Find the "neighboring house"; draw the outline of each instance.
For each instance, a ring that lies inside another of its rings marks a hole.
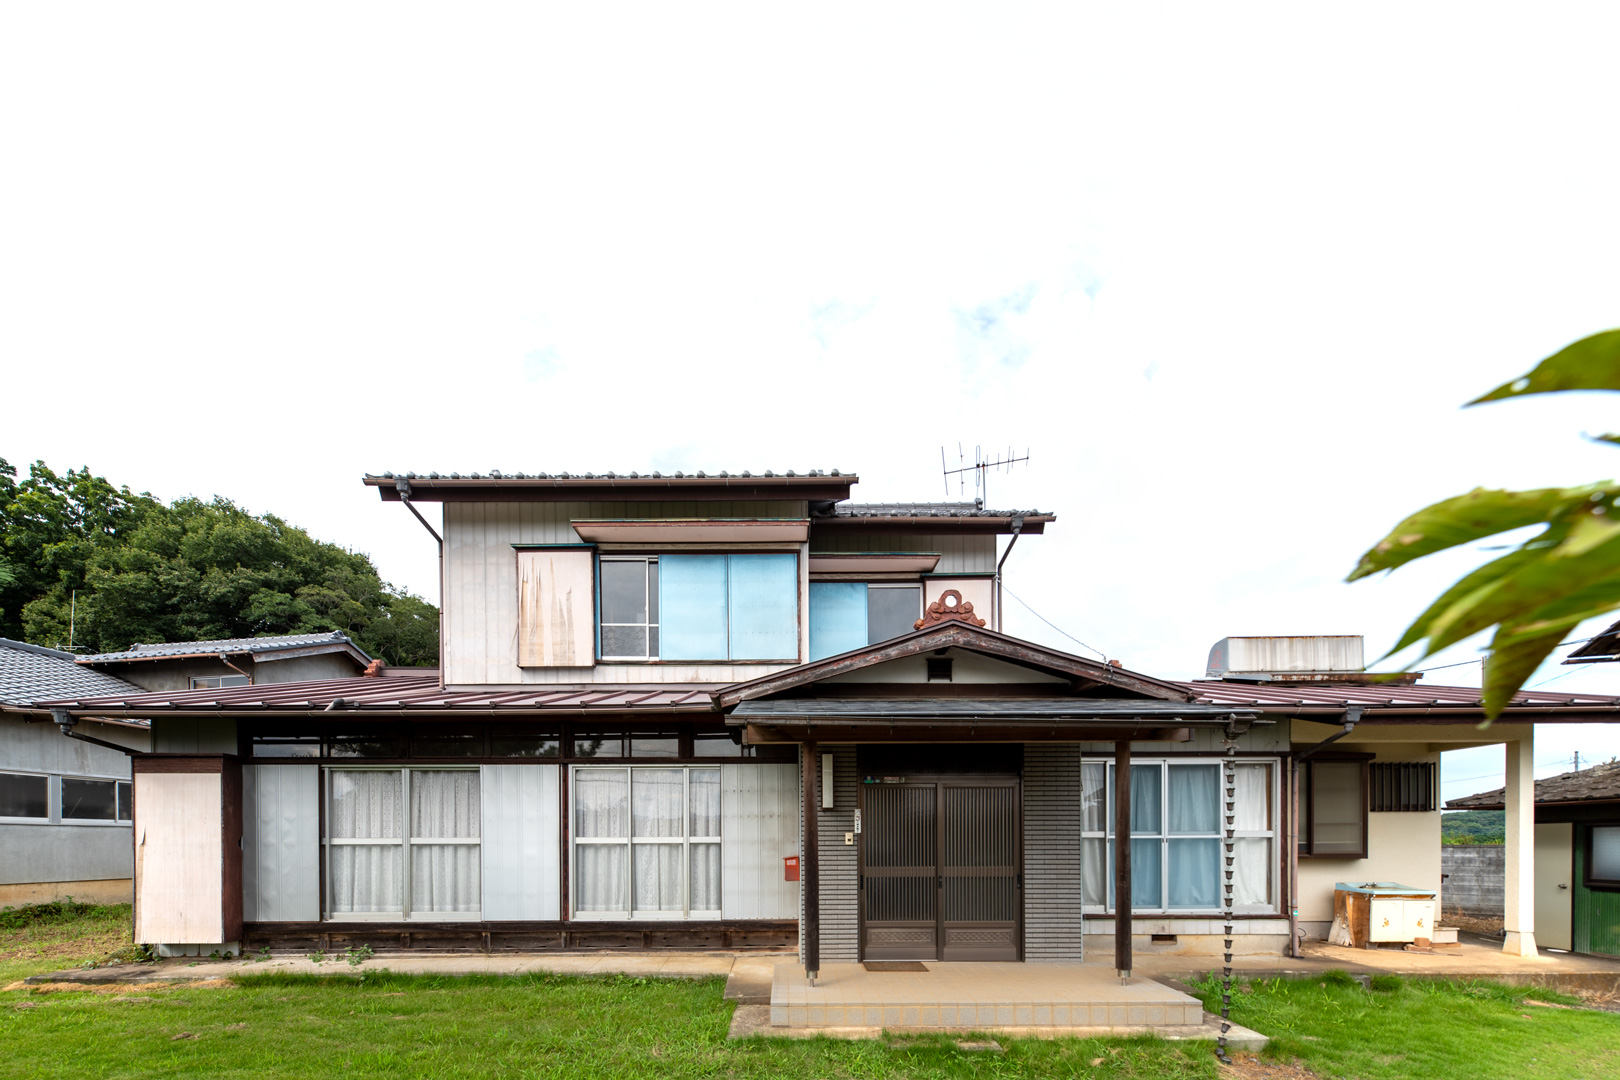
[[[75,657],[79,664],[111,674],[150,691],[204,689],[352,677],[361,674],[373,660],[340,631],[326,633],[132,645],[128,650]]]
[[[155,753],[135,763],[141,875],[136,892],[136,939],[174,954],[245,945],[305,949],[345,942],[383,948],[740,948],[796,945],[808,971],[827,961],[923,958],[1048,962],[1107,957],[1127,970],[1134,950],[1285,952],[1299,931],[1325,936],[1338,880],[1440,888],[1439,753],[1502,742],[1509,762],[1509,951],[1533,951],[1530,869],[1529,784],[1535,721],[1620,721],[1620,698],[1524,691],[1485,732],[1479,690],[1367,681],[1358,638],[1229,638],[1216,645],[1206,680],[1171,681],[1002,634],[999,577],[1020,536],[1042,534],[1052,514],[989,510],[973,503],[851,504],[852,475],[808,474],[366,476],[386,501],[441,503],[442,676],[313,681],[60,700],[67,716],[113,715],[152,721]]]
[[[1610,762],[1535,782],[1535,921],[1540,945],[1579,952],[1620,957],[1620,762]],[[1504,789],[1499,789],[1446,802],[1448,810],[1504,809]]]
[[[116,746],[140,752],[149,746],[149,725],[143,720],[87,718],[76,725],[77,732],[104,743],[64,738],[48,710],[36,708],[34,702],[67,696],[135,695],[143,690],[121,680],[77,665],[72,654],[0,638],[0,908],[68,897],[98,903],[128,902],[132,897],[131,772],[129,756]]]

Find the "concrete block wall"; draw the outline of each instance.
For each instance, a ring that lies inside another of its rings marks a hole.
[[[1457,911],[1472,916],[1501,919],[1504,913],[1506,864],[1505,847],[1501,845],[1443,845],[1441,849],[1441,871],[1445,875],[1442,895],[1444,911]]]
[[[1025,748],[1023,783],[1024,815],[1024,933],[1026,961],[1034,963],[1078,962],[1082,959],[1084,944],[1081,861],[1081,754],[1079,746],[1031,744]]]

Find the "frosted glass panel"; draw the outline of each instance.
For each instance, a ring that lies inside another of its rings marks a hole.
[[[693,911],[721,911],[721,878],[722,852],[720,844],[704,843],[690,845],[690,877],[691,889],[690,906]]]
[[[690,775],[691,818],[689,835],[695,837],[720,837],[721,815],[721,781],[719,768],[707,769],[691,769]]]
[[[480,847],[476,845],[442,844],[422,845],[412,846],[411,865],[411,904],[413,912],[449,912],[472,913],[480,909]]]
[[[725,660],[729,654],[729,623],[727,605],[727,555],[668,555],[661,558],[659,607],[661,619],[660,655],[663,660]]]
[[[868,643],[866,584],[857,582],[810,583],[809,590],[810,655],[812,661],[862,648]]]
[[[1599,826],[1592,829],[1592,865],[1589,873],[1591,877],[1608,881],[1620,880],[1620,826]]]
[[[730,659],[795,659],[799,656],[797,555],[785,554],[729,555]]]

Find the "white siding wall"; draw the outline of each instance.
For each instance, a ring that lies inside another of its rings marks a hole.
[[[784,881],[784,858],[799,853],[798,770],[795,764],[767,764],[763,765],[726,765],[722,767],[722,915],[729,919],[790,919],[798,916],[800,885]]]
[[[316,921],[320,915],[319,878],[319,765],[249,765],[243,769],[243,916],[245,921]]]
[[[519,920],[554,920],[559,918],[560,834],[560,768],[559,764],[484,765],[481,770],[483,917],[486,921]]]
[[[701,664],[697,665],[619,664],[560,669],[518,667],[518,594],[517,559],[512,544],[573,544],[581,542],[570,521],[577,519],[715,517],[760,518],[806,518],[809,510],[802,499],[760,502],[444,503],[445,567],[443,675],[447,686],[506,685],[557,681],[615,683],[686,682],[729,683],[754,678],[774,669],[768,665]],[[807,609],[801,594],[801,637],[807,639]]]

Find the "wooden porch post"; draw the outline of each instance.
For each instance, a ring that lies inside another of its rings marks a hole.
[[[804,839],[802,882],[804,909],[804,952],[803,959],[808,980],[813,986],[819,974],[819,867],[818,816],[820,805],[817,780],[819,772],[816,742],[803,743],[802,780]]]
[[[1129,979],[1132,967],[1132,946],[1131,861],[1130,854],[1131,820],[1130,740],[1117,740],[1115,750],[1115,940],[1115,957],[1116,969],[1122,979]]]

